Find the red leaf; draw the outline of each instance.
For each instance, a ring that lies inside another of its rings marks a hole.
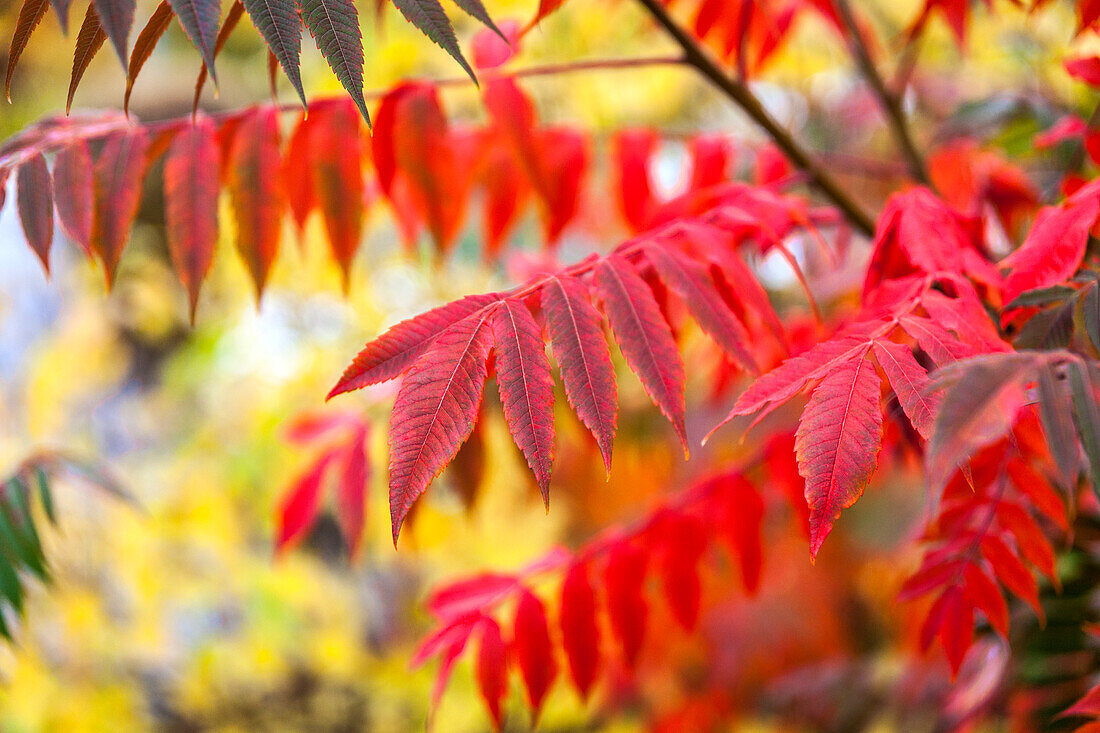
[[[141,195],[141,185],[147,164],[146,157],[149,141],[143,128],[136,127],[126,132],[117,133],[107,138],[94,167],[95,199],[92,232],[90,240],[92,250],[98,254],[104,263],[108,286],[112,284],[123,248],[128,238],[130,226],[136,214]]]
[[[697,518],[685,516],[675,516],[668,519],[663,528],[664,545],[660,570],[665,599],[676,621],[686,630],[691,631],[697,625],[701,596],[701,589],[698,571],[698,562],[706,547],[705,529]]]
[[[5,94],[7,101],[11,103],[11,84],[17,64],[33,32],[39,24],[50,6],[48,0],[24,0],[20,8],[7,55],[7,65],[5,77]]]
[[[53,237],[53,195],[50,175],[45,159],[40,153],[16,167],[16,203],[20,221],[27,243],[39,258],[47,274],[49,273],[49,252]]]
[[[712,186],[727,180],[726,172],[732,160],[731,147],[728,137],[717,135],[698,135],[689,140],[689,150],[691,161],[691,190],[698,190]]]
[[[327,399],[371,385],[391,380],[401,374],[432,346],[438,336],[456,323],[477,312],[499,298],[494,294],[469,296],[436,308],[396,324],[378,338],[368,343],[347,368],[339,381],[328,395]]]
[[[933,605],[921,633],[922,646],[928,647],[934,635],[938,634],[952,669],[953,676],[957,673],[973,638],[973,609],[964,597],[962,590],[957,587],[951,587],[944,592]]]
[[[271,106],[263,106],[243,120],[232,143],[228,169],[229,174],[228,187],[234,210],[237,234],[237,248],[245,262],[256,288],[257,300],[261,299],[271,266],[278,252],[282,213],[282,194],[279,184],[280,159],[279,154],[279,123],[277,110]]]
[[[520,50],[520,28],[517,22],[513,20],[505,20],[498,24],[502,37],[488,28],[480,30],[474,37],[471,45],[473,64],[479,69],[493,69],[501,66],[513,57]]]
[[[801,417],[796,439],[796,451],[800,473],[806,480],[806,496],[810,509],[810,556],[815,556],[842,510],[851,506],[862,494],[875,468],[882,435],[882,416],[879,408],[880,382],[864,348],[863,353],[836,366],[818,385]]]
[[[453,459],[459,448],[470,434],[476,421],[487,374],[487,361],[492,342],[492,335],[488,321],[495,309],[491,306],[460,321],[441,334],[426,354],[411,367],[400,388],[392,411],[389,433],[390,455],[390,500],[393,537],[395,545],[402,524],[412,505],[438,473]]]
[[[1058,717],[1080,716],[1087,717],[1100,718],[1100,685],[1096,685],[1089,690],[1081,699],[1072,706],[1061,713]]]
[[[598,674],[600,663],[600,643],[595,592],[589,578],[587,566],[582,563],[574,563],[566,574],[562,586],[560,621],[562,633],[562,643],[573,681],[582,699],[586,700]]]
[[[651,215],[657,203],[652,193],[649,176],[649,163],[656,150],[659,141],[655,132],[651,130],[625,130],[616,134],[612,141],[612,167],[616,177],[616,192],[619,209],[624,221],[632,232],[639,232],[648,228]]]
[[[609,350],[600,322],[600,315],[590,303],[586,286],[578,280],[568,277],[553,277],[541,289],[542,307],[545,313],[551,348],[559,365],[567,399],[580,419],[594,436],[602,454],[606,471],[610,471],[611,455],[617,417],[617,389]]]
[[[999,581],[1017,596],[1029,604],[1040,618],[1043,618],[1043,610],[1039,601],[1037,584],[1034,578],[1021,561],[1000,538],[993,535],[986,535],[981,540],[981,553],[992,567]]]
[[[299,229],[302,229],[310,213],[316,204],[316,195],[312,186],[313,176],[302,173],[309,170],[312,163],[311,140],[311,133],[316,124],[314,115],[303,115],[291,134],[281,169],[281,182],[293,217]]]
[[[626,542],[618,542],[610,549],[604,578],[607,608],[611,629],[621,646],[624,660],[627,666],[634,668],[645,636],[648,609],[642,592],[645,578],[647,558],[641,550]]]
[[[517,581],[515,576],[496,573],[483,573],[437,589],[432,593],[426,602],[427,610],[438,618],[451,619],[482,611],[515,589]]]
[[[546,507],[549,507],[549,485],[552,467],[554,446],[553,382],[541,332],[531,313],[522,302],[507,298],[493,313],[492,328],[495,344],[497,381],[506,421],[516,444],[523,453],[538,482]]]
[[[129,103],[136,78],[151,55],[160,39],[169,26],[175,14],[168,0],[161,0],[156,9],[140,32],[131,51],[127,68],[127,80],[124,98],[124,109],[128,115]]]
[[[972,563],[968,563],[964,571],[965,589],[966,596],[971,604],[982,611],[993,628],[1003,637],[1007,638],[1008,628],[1008,607],[1003,595],[993,579],[988,576],[980,567]]]
[[[311,151],[311,188],[321,209],[332,253],[342,272],[345,290],[349,288],[350,266],[361,239],[364,210],[364,185],[361,168],[360,121],[355,108],[350,101],[342,100],[311,113],[316,119],[316,125],[310,133]]]
[[[92,174],[93,164],[91,156],[85,143],[81,139],[66,146],[59,151],[55,159],[53,173],[53,185],[56,207],[60,223],[67,233],[87,254],[91,255],[90,244],[94,195]]]
[[[1100,203],[1094,195],[1079,198],[1074,197],[1063,207],[1041,209],[1023,245],[999,264],[1011,270],[1004,284],[1004,297],[1007,303],[1025,291],[1062,282],[1077,272],[1085,252],[1090,230],[1100,214]]]
[[[500,731],[502,723],[502,714],[501,703],[507,691],[507,649],[503,640],[499,624],[493,619],[486,617],[480,621],[481,634],[476,674],[479,691],[493,720],[495,729]]]
[[[280,506],[275,550],[280,551],[284,549],[293,541],[299,538],[315,522],[320,506],[320,494],[327,470],[336,455],[332,453],[326,453],[309,467],[305,473],[297,479],[285,495]]]
[[[900,318],[900,325],[909,335],[915,339],[923,351],[927,353],[937,367],[942,367],[953,362],[974,354],[974,349],[960,341],[935,320],[911,315],[905,315]]]
[[[900,404],[913,426],[926,440],[930,438],[934,418],[939,402],[938,394],[929,392],[930,381],[925,371],[915,359],[909,347],[889,341],[875,340],[874,345],[875,356]]]
[[[177,134],[167,154],[164,172],[166,230],[170,255],[177,272],[189,293],[191,322],[193,322],[202,280],[206,275],[212,262],[218,233],[218,189],[220,156],[214,124],[207,117],[198,116],[193,123]]]
[[[676,344],[650,288],[628,261],[617,255],[612,255],[598,262],[595,269],[596,287],[615,337],[630,368],[639,376],[645,390],[673,425],[687,454],[687,438],[684,423],[684,376],[683,367]]]
[[[485,257],[488,261],[499,253],[522,213],[530,193],[530,186],[524,173],[517,164],[510,148],[491,135],[485,135],[487,148],[484,152],[479,171],[479,179],[484,188],[483,232]]]
[[[564,0],[539,0],[538,8],[535,16],[525,28],[524,33],[528,31],[559,8],[563,4]]]
[[[1094,56],[1089,57],[1080,57],[1072,59],[1068,59],[1063,62],[1064,67],[1069,75],[1093,87],[1100,87],[1100,57]]]
[[[538,167],[541,183],[538,187],[544,204],[541,208],[544,236],[548,244],[556,244],[565,228],[575,219],[579,208],[584,179],[588,166],[589,155],[585,136],[576,130],[562,127],[540,129],[537,140],[539,163]]]
[[[730,473],[711,480],[721,483],[717,491],[722,502],[723,511],[710,519],[719,522],[718,529],[727,538],[738,559],[743,583],[746,591],[751,595],[756,594],[761,576],[763,551],[761,526],[765,509],[763,499],[755,486],[738,473]]]
[[[102,46],[107,37],[100,23],[94,3],[89,3],[76,40],[73,62],[66,103],[66,115],[70,111],[75,94],[84,73],[90,63]]]
[[[463,617],[438,630],[422,641],[416,650],[410,662],[410,667],[414,669],[420,666],[430,657],[438,654],[440,658],[439,665],[431,693],[428,727],[431,728],[431,723],[456,662],[463,652],[472,633],[478,625],[479,617]]]
[[[529,591],[524,590],[519,597],[514,623],[513,646],[516,660],[521,671],[532,713],[533,725],[537,725],[543,702],[557,674],[557,665],[554,657],[544,605],[541,600]]]
[[[348,556],[354,558],[359,546],[364,523],[365,502],[367,485],[369,480],[369,468],[367,450],[368,431],[364,423],[353,434],[349,442],[337,489],[338,516],[342,530],[348,543]]]
[[[644,249],[647,258],[652,262],[663,281],[682,298],[701,328],[717,342],[727,354],[745,370],[756,372],[757,367],[749,347],[751,337],[737,317],[724,302],[709,274],[696,263],[677,251],[655,244],[648,244]]]

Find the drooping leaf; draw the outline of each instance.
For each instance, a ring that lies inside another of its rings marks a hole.
[[[148,136],[142,127],[135,127],[128,131],[114,134],[108,138],[97,158],[94,169],[95,193],[91,249],[99,255],[104,264],[108,287],[112,284],[121,254],[129,235],[130,226],[136,214],[141,194],[141,185],[147,165],[146,154],[150,144]]]
[[[951,367],[958,378],[944,391],[942,405],[937,414],[927,456],[928,477],[934,497],[959,464],[976,451],[1000,437],[1010,428],[1025,400],[1021,381],[1033,363],[1031,356],[1020,354],[974,357]]]
[[[1054,368],[1047,362],[1039,366],[1037,382],[1038,404],[1042,427],[1063,487],[1070,489],[1076,488],[1080,464],[1080,459],[1070,402]]]
[[[311,134],[316,125],[316,116],[302,115],[291,134],[283,161],[280,178],[287,202],[300,234],[310,213],[316,205],[316,197],[312,184],[312,175],[302,173],[310,169],[312,158]]]
[[[687,631],[694,630],[698,621],[701,598],[701,587],[698,569],[699,560],[706,547],[705,529],[697,518],[688,516],[674,516],[667,521],[664,528],[664,545],[659,569],[665,598],[675,620]]]
[[[216,83],[216,75],[214,67],[214,46],[220,19],[220,0],[168,0],[185,32],[200,53],[204,62]]]
[[[246,11],[272,53],[305,107],[307,103],[300,75],[301,21],[295,0],[242,0]]]
[[[537,725],[543,702],[557,674],[557,667],[550,638],[545,608],[541,600],[530,591],[524,590],[520,595],[515,615],[513,642],[516,660],[521,672],[532,713],[533,724]]]
[[[127,71],[126,91],[124,97],[124,110],[128,113],[131,95],[135,80],[163,34],[169,26],[174,15],[173,7],[168,0],[162,0],[139,34],[130,55]]]
[[[487,572],[478,574],[434,590],[426,601],[425,606],[430,613],[437,618],[446,619],[458,618],[468,616],[498,601],[515,589],[518,580],[514,575]]]
[[[601,661],[599,628],[597,622],[597,612],[596,597],[586,565],[582,563],[574,563],[567,572],[562,584],[560,608],[560,621],[563,647],[572,679],[582,699],[586,700],[598,674]]]
[[[351,0],[303,0],[301,6],[302,19],[315,39],[318,46],[333,72],[352,98],[364,120],[370,123],[363,93],[363,69],[364,59],[361,33],[357,11]]]
[[[9,104],[11,101],[11,84],[18,61],[25,49],[31,35],[41,21],[50,5],[48,0],[24,0],[17,17],[15,27],[7,55],[7,67],[5,75],[5,94]]]
[[[525,33],[559,8],[563,4],[564,0],[539,0],[538,8],[535,16],[530,22],[525,29]]]
[[[673,425],[686,453],[688,449],[684,418],[684,374],[680,355],[672,335],[648,284],[637,274],[631,264],[620,256],[613,255],[600,261],[595,268],[596,288],[616,339],[630,368],[638,375],[646,391]]]
[[[499,624],[492,618],[483,618],[480,622],[481,635],[477,661],[476,674],[479,692],[493,721],[495,730],[500,730],[502,725],[502,702],[507,691],[507,648],[503,640]]]
[[[749,349],[751,338],[742,323],[724,302],[708,273],[696,263],[673,249],[651,244],[645,248],[646,257],[654,264],[663,281],[682,298],[703,330],[717,342],[727,354],[743,368],[751,372],[757,372],[755,360]]]
[[[66,115],[70,112],[76,90],[88,66],[103,44],[107,36],[101,25],[94,3],[89,3],[86,13],[77,37],[74,53],[74,58],[66,104]]]
[[[394,0],[394,4],[406,19],[432,41],[448,53],[466,72],[472,80],[477,81],[473,70],[464,57],[460,48],[451,23],[438,0]]]
[[[930,381],[926,372],[915,359],[909,347],[889,341],[875,340],[874,345],[875,357],[886,376],[903,410],[913,426],[927,441],[931,436],[934,417],[938,408],[939,395],[929,391]]]
[[[497,381],[506,421],[516,444],[523,453],[536,478],[548,510],[549,504],[549,485],[552,467],[554,446],[553,382],[542,336],[541,330],[528,309],[522,302],[506,298],[495,311],[491,322],[495,345]]]
[[[1089,462],[1089,469],[1094,491],[1100,496],[1100,409],[1097,405],[1094,390],[1087,367],[1076,361],[1068,364],[1066,368],[1071,390],[1074,414],[1082,447]]]
[[[586,286],[578,280],[567,277],[553,277],[541,289],[542,307],[545,313],[551,348],[559,364],[567,398],[579,418],[592,433],[600,449],[606,470],[610,471],[611,455],[617,417],[617,388],[609,350],[601,325],[600,315],[590,303]]]
[[[132,24],[136,4],[136,0],[90,0],[95,7],[99,22],[115,49],[124,71],[127,67],[127,43]]]
[[[394,404],[389,431],[390,457],[390,501],[393,537],[395,545],[402,524],[412,505],[438,473],[451,461],[472,430],[477,417],[487,374],[487,360],[492,341],[490,318],[495,307],[491,305],[458,322],[439,335],[422,359],[416,361],[405,376]]]
[[[361,159],[362,154],[359,119],[351,105],[339,102],[314,111],[316,124],[311,133],[311,163],[309,173],[312,177],[311,186],[320,208],[333,257],[342,270],[345,291],[349,288],[351,263],[360,244],[364,211],[364,187]]]
[[[366,491],[369,478],[369,467],[366,442],[368,437],[366,425],[364,424],[353,431],[341,468],[336,498],[339,511],[338,517],[348,546],[348,558],[354,558],[358,550],[364,527]]]
[[[220,27],[213,44],[212,56],[215,60],[221,52],[240,20],[244,12],[244,7],[241,0],[235,0]],[[209,69],[213,70],[212,61],[209,65],[205,58],[196,81],[192,108],[193,112],[198,109],[201,96]],[[177,2],[216,3],[220,4],[220,0],[179,0]],[[209,71],[211,76],[217,85],[217,81],[212,71]],[[215,28],[217,25],[217,14],[214,18]]]
[[[815,556],[842,510],[851,506],[862,494],[875,468],[882,435],[882,417],[879,407],[880,381],[868,358],[868,348],[860,354],[836,366],[815,389],[802,415],[796,437],[796,450],[799,472],[806,480],[806,498],[810,508],[810,556]]]
[[[489,15],[487,10],[481,0],[454,0],[456,5],[469,15],[480,22],[497,35],[507,43],[508,39],[502,31],[494,22]]]
[[[211,265],[218,236],[218,203],[220,157],[215,126],[208,117],[198,116],[191,125],[177,133],[168,151],[164,170],[165,216],[169,252],[177,272],[189,293],[190,316],[193,323],[197,306],[200,287]]]
[[[330,453],[313,463],[300,478],[295,481],[292,488],[285,496],[279,509],[277,523],[278,529],[275,544],[277,550],[283,550],[291,543],[300,538],[315,523],[320,507],[320,497],[324,482],[335,455]]]
[[[53,238],[53,194],[50,175],[44,156],[38,154],[18,166],[16,170],[16,201],[20,222],[27,242],[42,263],[47,275],[49,272],[49,253]]]
[[[640,130],[627,130],[617,133],[614,139],[612,153],[617,184],[615,190],[620,213],[628,228],[636,233],[648,228],[653,211],[657,203],[651,188],[649,173],[650,162],[655,153],[659,140],[654,130],[644,129]]]
[[[1082,312],[1086,333],[1094,349],[1100,350],[1100,283],[1093,283],[1088,286],[1082,299]]]
[[[543,128],[538,132],[536,143],[539,159],[538,169],[542,178],[542,184],[538,187],[544,204],[541,209],[544,237],[548,245],[555,245],[568,225],[576,218],[580,205],[582,191],[589,161],[586,137],[575,129],[559,126]]]
[[[498,299],[495,294],[469,296],[433,309],[413,318],[398,323],[378,338],[368,343],[348,367],[335,387],[329,392],[328,399],[338,395],[395,378],[420,358],[432,345],[441,333]]]
[[[280,160],[279,153],[279,123],[277,110],[271,106],[264,106],[243,120],[232,144],[228,168],[228,187],[233,206],[237,235],[237,248],[245,262],[256,288],[257,300],[261,299],[271,266],[278,252],[282,213],[282,192],[279,183]]]
[[[609,551],[604,580],[608,616],[612,632],[620,643],[624,662],[632,669],[636,664],[646,632],[648,609],[643,593],[647,558],[643,552],[631,544],[618,541]]]

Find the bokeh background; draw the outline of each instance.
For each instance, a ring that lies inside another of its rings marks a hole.
[[[390,542],[385,476],[385,424],[394,391],[392,384],[324,403],[324,396],[354,353],[385,326],[454,297],[513,283],[524,253],[539,250],[534,212],[512,242],[518,256],[490,266],[481,263],[476,212],[472,212],[455,253],[441,263],[426,248],[411,257],[401,249],[385,207],[374,206],[346,298],[316,219],[300,239],[287,227],[270,285],[257,309],[247,275],[225,234],[193,328],[187,325],[186,298],[166,259],[159,191],[149,187],[113,292],[105,292],[102,273],[67,242],[56,248],[50,279],[23,242],[12,205],[0,214],[0,474],[38,450],[61,450],[98,463],[134,497],[128,504],[84,484],[58,485],[59,528],[45,536],[57,580],[52,587],[34,586],[17,644],[0,647],[0,730],[421,730],[424,726],[434,669],[408,669],[412,646],[430,625],[417,604],[434,582],[483,569],[513,569],[559,544],[573,545],[615,521],[637,515],[691,474],[634,378],[621,380],[624,414],[610,483],[563,414],[551,512],[546,514],[487,390],[484,475],[472,506],[463,498],[470,482],[453,469],[436,481],[396,553]],[[712,619],[699,639],[669,638],[682,660],[719,648],[731,675],[767,677],[768,662],[841,658],[889,620],[890,590],[898,581],[883,559],[908,536],[920,511],[911,486],[877,487],[858,505],[814,570],[798,534],[778,528],[771,536],[764,594],[755,601],[717,579],[707,586]],[[596,149],[581,223],[567,237],[560,256],[567,263],[624,237],[608,192],[606,140],[616,128],[650,126],[667,134],[654,176],[674,191],[685,152],[675,136],[702,130],[728,133],[744,148],[737,169],[751,170],[756,132],[686,69],[649,68],[536,78],[524,83],[545,120],[591,130]],[[990,125],[1003,148],[1025,154],[1027,136],[1082,94],[1059,67],[1072,24],[1072,9],[1057,5],[1037,17],[1005,12],[994,19],[979,8],[965,58],[937,20],[922,51],[924,103],[949,111],[972,99],[959,124]],[[834,37],[817,20],[807,19],[762,76],[758,89],[771,108],[874,202],[883,186],[842,161],[849,150],[896,165],[871,100],[857,83]],[[365,545],[349,563],[335,520],[325,517],[304,543],[275,555],[275,519],[281,496],[316,453],[286,440],[286,426],[302,413],[348,411],[371,422],[371,472]],[[526,37],[515,66],[672,51],[629,0],[573,0]],[[461,71],[387,5],[377,19],[371,3],[362,3],[367,89],[384,89],[406,76],[452,78]],[[64,105],[72,47],[50,14],[32,40],[13,83],[13,103],[0,105],[0,139]],[[187,114],[200,58],[173,24],[135,85],[131,111],[144,120]],[[227,109],[267,99],[266,52],[246,19],[219,58],[220,91],[208,86],[201,106],[207,110]],[[559,684],[542,719],[545,730],[645,728],[644,715],[599,716],[600,696],[587,708]],[[484,731],[487,722],[466,662],[460,665],[436,719],[436,730]],[[77,108],[120,108],[126,79],[111,51],[103,49],[76,95]],[[303,78],[310,96],[341,92],[307,35],[303,45]],[[881,28],[900,33],[917,9],[911,0],[863,2]],[[476,121],[483,115],[473,88],[449,87],[443,97],[451,117]],[[692,436],[700,436],[725,413],[721,405],[689,404]],[[646,677],[652,698],[678,696],[656,654]],[[496,18],[533,16],[535,0],[499,0],[487,3]],[[780,295],[791,284],[783,266],[764,261],[761,272]],[[9,37],[19,6],[0,0],[0,37]],[[849,595],[866,601],[867,617],[844,612]],[[514,687],[510,726],[527,725]],[[464,46],[476,29],[453,14]],[[842,665],[821,683],[846,684]],[[747,722],[747,730],[770,730],[765,719]],[[824,610],[807,619],[808,598]],[[876,669],[892,673],[888,653]],[[139,2],[139,20],[153,7]]]

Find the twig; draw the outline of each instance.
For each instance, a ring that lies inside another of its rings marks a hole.
[[[910,173],[914,179],[925,185],[931,185],[925,163],[914,142],[902,108],[899,96],[886,86],[884,79],[878,72],[848,0],[834,0],[834,4],[847,30],[849,48],[861,73],[877,98],[897,143],[906,159]]]
[[[736,104],[760,127],[765,131],[793,164],[807,173],[812,183],[841,210],[857,229],[867,236],[872,236],[874,229],[873,219],[862,208],[804,148],[766,110],[744,81],[730,77],[703,49],[696,40],[673,20],[660,0],[638,0],[663,29],[677,42],[684,52],[684,62],[696,69]]]

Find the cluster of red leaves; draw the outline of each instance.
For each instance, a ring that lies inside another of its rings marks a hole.
[[[369,425],[359,414],[346,412],[329,412],[303,415],[291,422],[286,431],[287,441],[293,445],[312,448],[317,451],[307,465],[284,490],[277,516],[276,550],[281,551],[301,540],[316,522],[323,505],[323,492],[327,486],[332,485],[335,503],[335,513],[345,537],[349,557],[354,557],[361,540],[365,515],[366,491],[370,476],[368,448]]]
[[[468,296],[403,322],[365,346],[328,396],[334,396],[404,375],[390,421],[390,497],[394,541],[413,502],[454,457],[475,426],[492,353],[506,423],[533,472],[547,503],[554,445],[553,382],[544,344],[544,330],[560,368],[567,399],[596,441],[609,471],[617,412],[617,392],[610,351],[600,322],[606,319],[629,368],[638,375],[645,390],[673,426],[686,452],[684,369],[666,312],[680,302],[702,329],[739,368],[755,373],[761,360],[786,347],[783,330],[767,296],[739,254],[738,247],[750,238],[771,243],[776,235],[793,231],[806,216],[801,202],[733,183],[705,190],[708,208],[703,216],[680,218],[622,244],[606,257],[593,257],[507,292]]]
[[[485,573],[435,589],[425,604],[437,627],[423,640],[413,658],[414,667],[435,656],[440,660],[431,703],[437,706],[454,666],[471,643],[476,640],[476,680],[482,697],[497,729],[503,722],[502,701],[507,690],[509,669],[519,672],[536,722],[544,700],[564,665],[579,696],[586,700],[601,675],[635,667],[645,644],[650,609],[649,578],[655,580],[672,619],[689,633],[698,626],[703,588],[698,570],[706,555],[724,547],[736,560],[743,588],[752,595],[760,582],[763,552],[760,532],[765,503],[752,481],[736,470],[702,479],[631,528],[598,537],[571,553],[558,549],[516,574]],[[556,606],[548,607],[535,590],[555,587]],[[511,609],[511,625],[504,623],[505,609]]]

